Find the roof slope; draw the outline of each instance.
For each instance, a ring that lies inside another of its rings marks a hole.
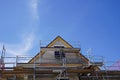
[[[54,45],[55,42],[60,41],[68,48],[73,48],[72,45],[71,45],[61,37],[59,36],[57,36],[53,41],[49,43],[46,47],[50,47]]]
[[[120,70],[120,60],[118,61],[117,61],[112,65],[107,69],[109,70]]]

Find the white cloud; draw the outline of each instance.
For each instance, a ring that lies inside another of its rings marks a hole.
[[[13,44],[3,43],[3,44],[1,43],[0,42],[0,47],[2,50],[2,45],[4,44],[5,45],[6,51],[6,55],[7,53],[6,57],[7,56],[9,55],[10,56],[23,55],[27,55],[29,51],[30,51],[33,46],[34,42],[33,44],[35,38],[34,34],[28,34],[30,35],[23,36],[21,40],[23,40],[18,44]]]
[[[31,18],[32,16],[31,22],[33,22],[28,24],[32,26],[30,29],[29,27],[30,31],[28,31],[28,28],[26,32],[30,32],[31,34],[27,35],[24,35],[22,38],[20,43],[16,44],[13,44],[9,43],[11,44],[4,42],[0,42],[0,49],[1,51],[2,47],[4,43],[6,49],[6,53],[7,55],[5,56],[9,56],[10,54],[10,56],[23,55],[27,55],[28,53],[34,45],[34,43],[33,43],[35,39],[35,35],[32,33],[31,32],[35,32],[37,27],[37,20],[39,20],[38,10],[38,6],[39,0],[28,0],[28,3],[27,4],[29,5],[29,9],[27,10],[30,10]],[[33,27],[34,25],[34,29]]]
[[[39,19],[38,10],[38,0],[30,0],[30,8],[32,16],[34,19]]]

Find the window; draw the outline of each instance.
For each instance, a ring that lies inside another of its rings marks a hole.
[[[56,79],[59,80],[70,80],[68,79]]]
[[[57,80],[69,80],[69,78],[67,77],[58,77]]]
[[[61,59],[65,58],[65,53],[61,51],[55,51],[55,58],[57,59]]]
[[[54,48],[64,48],[64,46],[54,46]]]

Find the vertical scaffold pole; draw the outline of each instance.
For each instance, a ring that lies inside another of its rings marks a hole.
[[[5,48],[3,44],[3,47],[1,57],[1,69],[3,70],[5,66],[4,61],[6,49]]]
[[[34,79],[35,80],[35,75],[36,77],[35,72],[35,57],[34,60],[34,77],[33,75]]]
[[[18,56],[16,56],[16,65],[14,66],[17,66],[18,60]]]

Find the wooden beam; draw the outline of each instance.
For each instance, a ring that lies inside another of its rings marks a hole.
[[[116,70],[110,71],[102,70],[100,71],[96,71],[96,73],[101,74],[114,75],[120,75],[120,71],[114,71]]]
[[[81,70],[80,69],[78,70],[71,69],[66,71],[69,73],[89,73],[93,71],[89,69]]]
[[[20,70],[4,70],[0,72],[4,75],[5,74],[33,74],[34,72],[34,70],[27,70],[24,69]],[[74,69],[67,69],[69,70],[65,70],[69,73],[88,73],[92,71],[91,69],[82,69],[84,70],[78,69],[80,70]],[[35,73],[38,74],[55,74],[60,72],[55,72],[52,70],[35,70]]]

